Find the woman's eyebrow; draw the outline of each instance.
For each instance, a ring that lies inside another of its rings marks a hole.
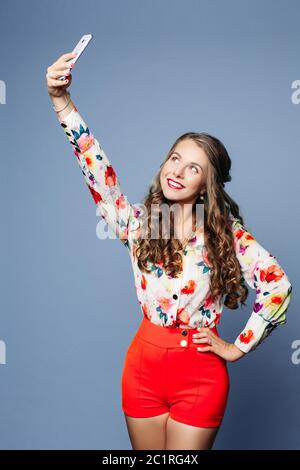
[[[191,162],[191,163],[199,166],[202,170],[203,171],[204,171],[203,168],[199,163],[195,162]],[[177,151],[173,151],[173,155],[175,153],[176,154],[182,158],[182,157]]]

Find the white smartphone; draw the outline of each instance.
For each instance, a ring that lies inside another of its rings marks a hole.
[[[77,53],[77,55],[69,61],[70,65],[73,63],[74,64],[79,58],[89,43],[93,37],[93,35],[91,34],[85,34],[87,35],[83,35],[73,50],[72,53]],[[61,80],[65,80],[67,76],[63,76],[59,78]]]

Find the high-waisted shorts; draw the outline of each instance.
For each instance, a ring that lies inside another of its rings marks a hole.
[[[144,418],[157,416],[164,413],[169,412],[169,416],[174,420],[197,427],[219,427],[223,419],[228,397],[230,384],[226,360],[212,351],[201,352],[196,349],[207,345],[207,343],[193,343],[192,334],[199,332],[196,328],[164,327],[153,323],[144,316],[142,321],[129,347],[125,357],[122,374],[122,410],[128,416]],[[210,329],[218,336],[217,327]]]

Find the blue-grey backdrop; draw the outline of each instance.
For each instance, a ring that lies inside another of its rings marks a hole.
[[[6,85],[6,103],[0,105],[2,174],[1,183],[1,314],[0,339],[6,344],[6,364],[0,365],[0,446],[4,449],[131,449],[121,405],[121,374],[126,350],[142,318],[135,292],[129,256],[119,240],[99,240],[96,235],[97,218],[95,207],[71,148],[52,108],[46,89],[45,70],[63,53],[70,52],[82,34],[93,33],[94,37],[73,71],[72,97],[80,112],[103,147],[117,172],[123,191],[131,202],[140,202],[166,153],[179,134],[190,130],[211,132],[223,141],[233,160],[232,181],[225,187],[239,205],[249,228],[260,243],[276,256],[292,282],[294,291],[287,324],[276,331],[254,352],[230,365],[231,392],[226,413],[214,449],[299,449],[299,407],[300,367],[292,358],[292,342],[300,339],[297,282],[299,211],[299,106],[292,99],[292,82],[300,78],[299,41],[300,3],[295,0],[219,1],[213,0],[153,1],[32,1],[2,1],[0,23],[1,79]],[[235,311],[224,309],[218,333],[232,342],[245,324],[251,312],[254,294],[251,289],[247,309]]]

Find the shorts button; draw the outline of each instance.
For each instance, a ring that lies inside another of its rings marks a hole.
[[[188,334],[187,330],[183,330],[182,333],[182,335],[186,336]]]
[[[187,345],[187,341],[185,340],[181,340],[180,345],[182,346],[186,346]]]

